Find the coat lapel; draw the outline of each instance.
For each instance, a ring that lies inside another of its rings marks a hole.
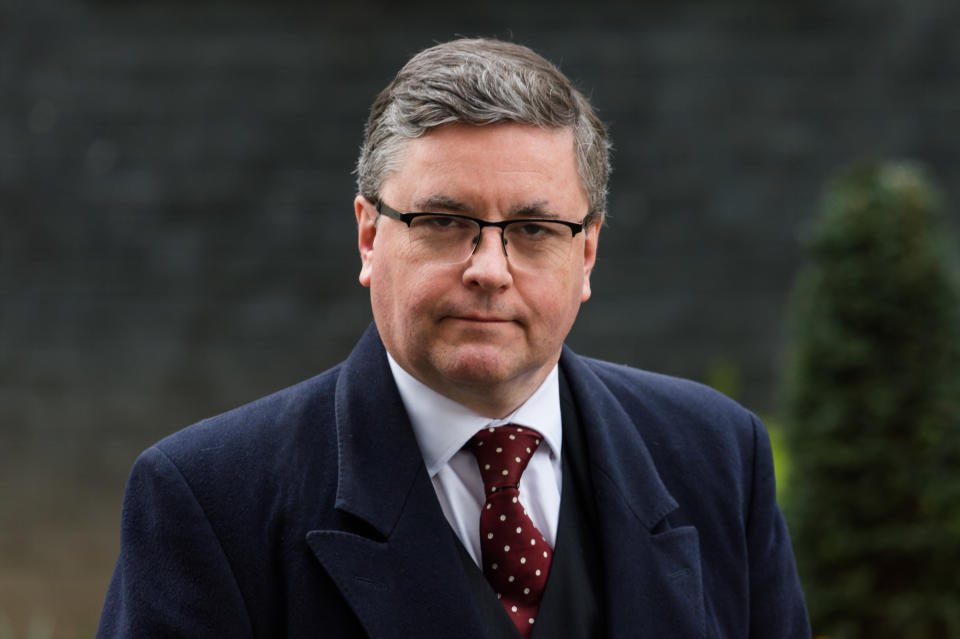
[[[698,532],[691,526],[671,528],[665,517],[679,506],[663,483],[640,432],[642,425],[635,422],[605,385],[583,360],[565,348],[561,360],[580,414],[589,451],[590,467],[596,496],[605,572],[605,586],[608,634],[612,637],[630,636],[645,637],[702,638],[706,632]]]
[[[376,638],[420,636],[479,638],[480,619],[475,609],[452,534],[437,501],[405,411],[391,375],[384,350],[375,329],[371,326],[343,366],[336,389],[336,414],[339,464],[336,509],[345,516],[343,527],[313,530],[306,535],[308,544],[360,620],[369,637]]]
[[[336,508],[342,515],[342,524],[308,532],[308,545],[342,593],[371,638],[433,636],[481,639],[481,625],[453,537],[438,503],[375,329],[371,326],[343,366],[335,393],[338,443],[338,482]],[[695,527],[671,528],[665,517],[679,506],[663,484],[636,423],[584,361],[566,348],[561,359],[584,425],[597,505],[604,563],[607,622],[609,636],[703,638],[705,621],[698,537]]]

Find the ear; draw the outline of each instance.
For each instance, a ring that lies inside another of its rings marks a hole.
[[[357,195],[354,201],[355,212],[358,225],[358,247],[362,264],[358,282],[367,288],[370,284],[374,254],[374,242],[377,230],[377,220],[378,214],[374,205],[362,195]]]
[[[598,244],[599,234],[601,226],[601,222],[595,222],[584,229],[585,237],[584,243],[583,280],[581,299],[581,303],[587,301],[591,295],[590,276],[596,260]]]

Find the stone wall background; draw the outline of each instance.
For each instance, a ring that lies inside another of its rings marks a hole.
[[[369,103],[407,57],[423,47],[461,34],[506,37],[532,46],[561,67],[592,97],[617,144],[609,223],[602,236],[593,292],[568,343],[583,353],[704,381],[723,370],[739,372],[739,399],[763,413],[775,412],[787,296],[801,257],[797,236],[815,209],[821,184],[835,168],[861,156],[908,157],[924,162],[944,188],[948,217],[956,228],[960,158],[960,4],[929,0],[517,3],[503,0],[465,4],[376,2],[320,3],[0,0],[0,636],[91,636],[118,545],[119,505],[124,479],[138,451],[169,432],[322,371],[343,358],[371,318],[365,291],[357,282],[351,172]]]

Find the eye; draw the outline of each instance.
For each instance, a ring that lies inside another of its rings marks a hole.
[[[525,239],[546,239],[558,233],[552,224],[544,222],[527,221],[514,225],[514,232]]]
[[[424,218],[427,223],[433,226],[441,228],[448,228],[456,224],[455,218],[443,217],[428,217]]]
[[[468,221],[453,216],[445,215],[427,215],[418,217],[414,220],[413,224],[425,230],[434,231],[444,231],[464,229],[471,226]]]

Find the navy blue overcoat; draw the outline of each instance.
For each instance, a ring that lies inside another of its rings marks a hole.
[[[176,433],[143,452],[133,468],[124,496],[121,551],[102,614],[98,637],[349,638],[436,638],[481,639],[480,623],[456,544],[435,496],[375,328],[369,328],[347,361],[317,377]],[[604,563],[606,623],[611,637],[693,638],[809,639],[810,632],[785,524],[776,504],[771,452],[765,428],[754,416],[730,400],[701,385],[579,356],[565,348],[560,361],[585,429]]]

